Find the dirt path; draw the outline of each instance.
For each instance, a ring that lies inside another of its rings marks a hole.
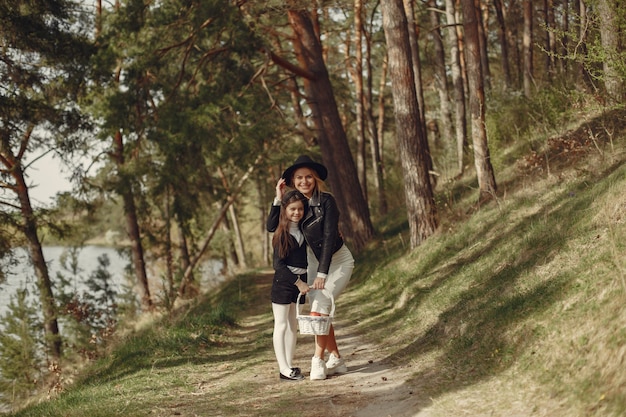
[[[402,369],[392,366],[384,361],[384,354],[375,346],[364,343],[359,336],[349,333],[351,329],[340,322],[337,325],[339,346],[348,366],[348,374],[330,376],[326,381],[313,381],[307,380],[303,382],[315,390],[321,387],[328,395],[325,414],[309,414],[314,415],[368,417],[401,416],[413,416],[416,404],[412,393],[405,383],[409,373],[407,369]],[[302,356],[302,362],[307,363],[305,367],[307,375],[310,368],[310,355]],[[312,341],[303,340],[302,345],[309,344],[312,352]]]
[[[382,348],[366,343],[363,338],[356,334],[346,318],[335,322],[336,334],[341,353],[348,367],[348,373],[332,376],[323,381],[311,381],[308,377],[313,349],[313,335],[299,335],[295,362],[307,377],[301,382],[280,382],[271,343],[271,306],[261,304],[257,306],[250,306],[250,315],[243,317],[235,334],[234,345],[247,346],[263,334],[263,346],[257,348],[261,356],[251,360],[251,355],[242,354],[241,359],[246,365],[234,363],[223,365],[224,374],[220,377],[214,375],[220,386],[228,385],[235,386],[238,380],[247,375],[250,394],[257,393],[258,400],[239,398],[239,410],[248,410],[243,415],[255,415],[253,409],[266,410],[271,402],[282,408],[286,402],[292,410],[299,410],[297,415],[304,417],[338,416],[367,417],[395,417],[414,416],[419,409],[419,397],[412,392],[410,386],[405,383],[411,372],[410,366],[393,366],[385,361],[386,354]],[[271,275],[258,278],[260,299],[269,289]],[[212,390],[207,385],[205,393]],[[224,416],[230,415],[222,410]],[[241,367],[241,370],[230,369]],[[278,411],[276,415],[284,415]]]

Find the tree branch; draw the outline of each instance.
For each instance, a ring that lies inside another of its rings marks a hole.
[[[217,229],[227,212],[229,207],[235,200],[238,194],[241,190],[246,181],[253,171],[263,159],[262,155],[259,155],[256,159],[253,164],[250,165],[244,175],[240,179],[235,187],[223,203],[207,235],[202,243],[199,251],[187,267],[182,277],[178,292],[179,296],[183,296],[184,292],[193,270],[201,259],[208,247]]]
[[[315,80],[316,78],[315,74],[309,71],[291,63],[285,59],[266,49],[263,49],[263,52],[267,53],[270,57],[273,62],[285,69],[297,75],[305,78],[309,80]]]

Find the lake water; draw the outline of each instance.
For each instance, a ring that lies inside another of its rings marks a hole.
[[[129,260],[118,253],[116,249],[98,246],[86,246],[79,249],[77,260],[78,268],[76,290],[82,293],[86,288],[83,284],[99,266],[98,258],[106,254],[111,264],[106,268],[111,275],[111,285],[118,293],[122,293],[124,287],[133,286],[135,281],[130,281],[126,276],[125,271],[129,264]],[[5,282],[0,283],[0,317],[4,316],[11,298],[20,289],[26,287],[31,291],[36,287],[36,278],[34,270],[24,249],[18,248],[15,252],[18,262],[16,266],[12,268]],[[48,265],[50,278],[54,281],[58,271],[66,277],[72,276],[71,272],[64,270],[61,264],[61,256],[68,251],[68,247],[56,246],[47,246],[43,248],[44,256]],[[222,261],[210,260],[201,266],[200,273],[196,274],[202,288],[222,281],[224,277],[222,273]],[[161,275],[157,267],[148,269],[149,281],[161,285]],[[151,293],[156,301],[159,295],[151,288]]]

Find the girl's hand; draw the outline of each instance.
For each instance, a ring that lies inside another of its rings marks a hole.
[[[280,178],[277,183],[276,188],[276,198],[280,200],[282,200],[282,196],[283,197],[286,185],[286,183],[285,179],[281,178]]]
[[[310,288],[307,283],[303,281],[300,279],[298,279],[295,285],[296,285],[299,290],[301,294],[307,294],[310,290]]]

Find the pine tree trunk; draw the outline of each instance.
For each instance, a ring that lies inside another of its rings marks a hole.
[[[245,253],[244,243],[235,207],[234,204],[229,207],[229,213],[232,225],[232,232],[234,239],[234,245],[238,260],[238,267],[244,270],[247,268],[247,263]]]
[[[187,227],[178,220],[178,244],[180,255],[180,270],[185,271],[190,270],[189,274],[186,280],[182,280],[178,293],[184,298],[191,298],[198,293],[197,283],[191,267],[191,255],[189,251],[189,246],[187,242]]]
[[[422,84],[421,70],[420,53],[418,39],[419,28],[414,19],[414,15],[413,0],[403,0],[404,13],[407,23],[407,25],[410,49],[410,53],[414,76],[414,86],[416,94],[420,121],[418,128],[422,130],[422,135],[426,138],[426,128],[425,105]],[[432,167],[432,161],[429,165],[429,171]]]
[[[491,74],[488,56],[488,49],[487,30],[484,23],[488,20],[488,8],[483,8],[481,0],[474,0],[476,14],[476,18],[478,23],[478,39],[479,43],[483,82],[484,87],[487,89],[491,89]],[[483,18],[483,11],[485,15]]]
[[[464,27],[466,43],[466,58],[468,73],[470,112],[471,122],[472,140],[474,151],[474,159],[479,185],[479,203],[495,197],[496,187],[495,178],[490,158],[485,125],[485,101],[481,62],[481,55],[479,41],[478,22],[476,18],[476,12],[473,0],[463,0]]]
[[[525,97],[531,98],[531,89],[533,81],[533,65],[532,42],[532,9],[533,5],[531,0],[524,0],[523,3],[524,27],[523,36],[523,89]]]
[[[467,131],[465,93],[465,87],[462,74],[462,70],[459,47],[459,41],[456,28],[457,24],[455,13],[454,0],[446,0],[446,18],[448,26],[448,41],[450,48],[450,68],[453,87],[455,95],[454,100],[455,110],[454,114],[455,118],[456,153],[457,161],[457,175],[460,176],[464,173],[464,157],[468,142],[467,135]]]
[[[583,86],[586,88],[593,88],[594,83],[592,75],[589,70],[585,65],[584,62],[588,53],[587,42],[587,33],[589,22],[589,18],[587,14],[587,6],[583,0],[576,0],[576,8],[575,15],[579,16],[579,37],[577,50],[581,57],[579,61],[579,71],[582,78]]]
[[[142,309],[144,311],[151,311],[154,306],[151,297],[145,263],[144,253],[138,221],[132,187],[129,182],[124,179],[123,175],[120,175],[120,180],[126,183],[121,188],[121,195],[123,202],[123,207],[128,236],[131,243],[131,250],[133,267],[139,290]],[[113,150],[114,160],[118,168],[118,172],[123,172],[125,163],[123,138],[121,132],[117,131],[114,137]]]
[[[347,65],[349,75],[354,85],[354,96],[355,98],[354,107],[356,134],[356,165],[357,173],[365,201],[368,201],[367,184],[367,140],[365,134],[365,93],[363,83],[363,0],[354,0],[354,48],[351,48],[351,39],[346,36],[345,48],[346,62],[354,62],[354,65]],[[354,57],[351,55],[354,50]]]
[[[231,239],[227,239],[225,248],[223,247],[223,258],[227,273],[227,274],[231,275],[235,274],[237,269],[239,265],[239,260],[238,255],[235,249],[234,243]],[[228,216],[229,215],[225,215],[221,221],[220,226],[225,236],[232,237],[233,234]],[[228,212],[229,214],[232,208],[232,204],[231,203],[228,208]],[[218,205],[216,203],[216,208]]]
[[[414,10],[412,0],[403,0],[403,5],[405,17],[407,21],[407,30],[409,41],[411,62],[412,60],[414,85],[417,100],[419,116],[419,125],[416,127],[421,130],[421,134],[428,145],[427,136],[426,115],[424,95],[422,83],[422,71],[420,57],[420,52],[418,39],[419,35],[419,28],[414,19]],[[428,150],[425,161],[427,164],[427,169],[429,173],[434,171],[433,161],[429,149]],[[432,180],[436,181],[437,177],[432,175]]]
[[[294,48],[300,66],[309,76],[304,78],[304,88],[317,130],[323,162],[329,169],[329,182],[341,213],[340,224],[342,233],[351,242],[353,250],[358,251],[362,249],[373,234],[373,227],[369,214],[369,209],[360,185],[356,169],[337,107],[328,73],[325,65],[321,43],[315,31],[309,13],[305,10],[288,10],[288,18],[295,35],[293,38]]]
[[[559,41],[560,47],[556,49],[559,56],[558,61],[558,66],[560,73],[564,74],[568,72],[569,67],[568,62],[566,58],[569,46],[570,20],[570,5],[569,0],[563,0],[563,10],[561,14],[561,28],[562,34]]]
[[[496,16],[498,24],[498,35],[501,47],[501,60],[502,70],[504,77],[505,85],[508,90],[512,85],[511,78],[511,73],[509,61],[509,51],[507,35],[506,24],[504,17],[504,13],[502,4],[502,0],[494,0],[494,7],[496,12]]]
[[[436,0],[429,0],[428,5],[430,9],[430,14],[431,31],[434,45],[435,67],[433,72],[435,79],[435,86],[439,96],[440,102],[440,119],[443,133],[443,140],[446,152],[446,170],[447,172],[448,160],[455,160],[455,137],[453,129],[452,113],[448,85],[448,78],[446,69],[444,45],[440,29],[440,12],[437,8]]]
[[[354,27],[355,45],[354,49],[355,53],[355,62],[353,74],[353,78],[355,85],[355,92],[356,100],[355,105],[357,136],[357,167],[359,180],[365,200],[368,201],[367,182],[366,147],[365,126],[364,103],[363,70],[363,65],[362,42],[363,37],[362,10],[362,0],[354,0]]]
[[[598,14],[602,20],[600,26],[600,32],[602,48],[606,56],[603,62],[603,78],[604,84],[608,97],[609,104],[618,104],[623,102],[624,96],[624,82],[623,78],[620,74],[618,67],[623,65],[622,50],[621,45],[619,21],[619,16],[616,4],[618,2],[607,0],[598,0]]]
[[[260,236],[262,236],[262,254],[261,258],[264,266],[271,266],[272,258],[272,251],[270,239],[270,234],[267,232],[266,227],[267,218],[268,214],[267,201],[272,199],[268,192],[268,187],[267,182],[258,177],[256,181],[258,193],[258,201],[257,205],[258,209],[258,221]],[[276,178],[279,176],[277,175],[271,178]]]
[[[166,220],[165,235],[166,269],[166,274],[168,286],[168,295],[173,295],[175,286],[174,279],[174,261],[172,235],[172,213],[170,201],[171,186],[167,186],[165,196],[164,208],[165,222]]]
[[[31,204],[27,186],[25,181],[23,172],[20,165],[16,164],[12,174],[17,185],[16,190],[20,205],[23,232],[28,243],[28,250],[37,278],[37,282],[44,322],[45,343],[52,357],[57,360],[61,358],[62,352],[62,341],[59,329],[54,295],[47,265],[43,253],[42,246],[37,233],[37,225]]]
[[[245,251],[241,232],[235,207],[235,202],[229,206],[228,212],[229,210],[230,221],[232,224],[232,230],[227,220],[225,219],[224,225],[233,240],[233,245],[234,255],[230,257],[236,260],[237,267],[243,269],[247,268],[247,264],[245,256]],[[229,194],[231,193],[230,186],[228,179],[221,168],[219,166],[217,170],[222,182],[224,188]]]
[[[366,59],[365,61],[368,75],[367,80],[367,86],[364,104],[365,104],[365,114],[370,135],[370,149],[373,177],[377,198],[379,214],[383,215],[387,213],[388,209],[383,178],[383,164],[381,152],[381,140],[384,124],[384,105],[379,107],[380,112],[378,125],[374,116],[373,107],[373,98],[374,94],[373,85],[373,75],[371,53],[371,36],[367,36],[367,31],[365,31],[366,37]],[[378,92],[378,99],[384,101],[384,97],[386,73],[386,59],[383,59],[381,71],[381,79],[380,88]]]
[[[418,105],[412,61],[406,14],[402,0],[386,0],[382,1],[383,23],[388,52],[389,72],[393,93],[398,151],[403,169],[405,194],[410,232],[410,244],[413,249],[435,232],[438,224],[437,213],[429,176],[429,154],[428,143],[423,131],[420,127],[420,113]]]
[[[546,36],[546,42],[545,47],[548,52],[546,55],[546,70],[548,75],[548,79],[551,80],[555,74],[556,70],[556,55],[557,53],[555,31],[556,32],[554,9],[554,5],[553,0],[544,0]]]

